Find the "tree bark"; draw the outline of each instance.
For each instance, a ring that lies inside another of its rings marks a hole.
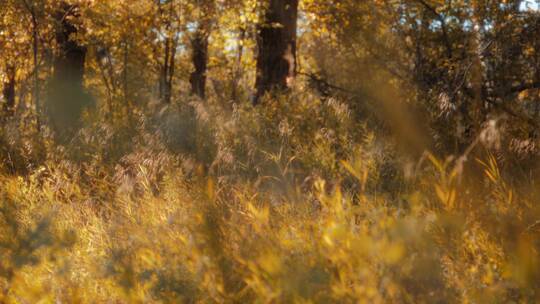
[[[54,79],[67,83],[77,87],[82,87],[84,72],[84,66],[87,49],[72,38],[79,32],[76,26],[73,22],[73,19],[80,17],[77,6],[64,4],[62,9],[57,13],[56,18],[60,26],[57,31],[56,36],[56,41],[59,48],[59,52],[54,63]]]
[[[239,83],[241,78],[242,72],[242,62],[244,51],[244,44],[246,33],[246,29],[241,27],[240,34],[238,40],[239,44],[238,45],[236,60],[235,65],[232,71],[232,81],[231,98],[233,101],[237,101],[238,97]]]
[[[192,62],[194,67],[194,71],[192,72],[190,77],[191,89],[192,94],[197,96],[202,99],[206,98],[205,97],[206,76],[208,60],[208,43],[209,35],[208,30],[201,24],[197,30],[191,42],[192,44]]]
[[[174,19],[177,18],[175,11],[174,1],[162,1],[158,0],[157,3],[159,15],[160,17],[164,18],[164,31],[163,35],[165,36],[163,43],[163,62],[159,64],[160,71],[159,80],[159,97],[161,101],[167,104],[171,102],[173,81],[175,69],[175,61],[179,38],[177,33],[178,28],[172,28]],[[166,13],[163,6],[168,4],[168,10]]]
[[[170,103],[172,95],[172,84],[174,76],[175,66],[175,60],[178,44],[178,38],[169,38],[165,39],[164,57],[164,61],[161,67],[160,82],[160,99],[165,103]]]
[[[39,69],[38,54],[39,50],[38,39],[38,24],[36,14],[33,5],[31,10],[32,22],[33,57],[34,71],[34,96],[36,112],[36,119],[37,131],[40,132],[41,130],[41,121],[40,117],[41,113],[40,94],[39,73]]]
[[[128,79],[129,73],[129,43],[126,39],[123,43],[123,60],[122,81],[122,88],[123,94],[124,104],[126,107],[128,106],[130,101],[129,90],[129,83]]]
[[[258,43],[257,66],[256,93],[254,102],[257,103],[264,94],[273,90],[284,90],[289,87],[292,80],[295,76],[296,68],[296,38],[298,7],[298,0],[271,0],[265,14],[265,23],[259,26],[257,45]]]
[[[83,86],[84,66],[87,49],[76,41],[74,37],[79,31],[74,21],[80,17],[79,9],[77,5],[70,5],[63,2],[55,17],[57,23],[56,42],[58,46],[58,51],[53,64],[54,71],[47,103],[47,110],[53,129],[57,135],[63,136],[67,135],[77,127],[83,109],[91,104],[91,100],[88,95],[84,92]]]
[[[22,0],[24,5],[30,15],[32,24],[32,49],[33,55],[34,73],[33,78],[34,82],[33,95],[36,112],[36,119],[37,131],[40,132],[41,128],[41,121],[40,117],[41,113],[40,90],[39,77],[39,64],[38,59],[39,47],[38,36],[39,32],[38,25],[37,12],[36,14],[35,4],[26,0]]]
[[[5,113],[10,116],[13,115],[14,108],[15,104],[15,97],[16,71],[15,66],[8,64],[6,67],[6,73],[7,77],[4,83],[3,88],[4,107]]]

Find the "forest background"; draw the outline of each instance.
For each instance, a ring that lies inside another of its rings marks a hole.
[[[538,1],[504,0],[215,0],[0,0],[0,303],[149,303],[540,303],[540,119],[540,15]]]

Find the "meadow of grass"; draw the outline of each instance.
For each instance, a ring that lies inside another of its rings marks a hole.
[[[375,133],[363,122],[354,118],[346,104],[334,99],[321,99],[305,93],[295,93],[255,108],[249,105],[228,106],[214,100],[190,102],[190,106],[172,105],[159,111],[138,110],[126,116],[107,118],[89,114],[87,124],[69,144],[56,146],[46,133],[35,135],[35,128],[17,129],[18,122],[5,122],[1,133],[0,206],[0,303],[454,303],[538,303],[540,299],[540,212],[536,176],[520,177],[506,173],[512,162],[501,163],[502,155],[479,142],[463,157],[435,156],[426,151],[414,164],[398,153],[391,138]]]

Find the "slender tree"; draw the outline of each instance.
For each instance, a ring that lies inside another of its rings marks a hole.
[[[33,74],[34,88],[33,96],[34,100],[34,104],[36,109],[36,124],[39,132],[41,128],[40,114],[41,108],[40,93],[40,89],[39,72],[40,74],[39,63],[39,32],[38,13],[37,2],[33,1],[23,0],[22,2],[25,8],[30,15],[31,23],[32,49],[34,70]]]
[[[196,95],[202,99],[204,99],[206,95],[206,77],[209,56],[208,51],[209,43],[209,39],[212,29],[215,15],[216,5],[214,1],[202,0],[197,0],[197,10],[198,14],[197,27],[191,40],[192,52],[192,57],[193,71],[190,76],[191,90],[192,94]]]
[[[159,17],[161,18],[163,27],[160,31],[163,39],[163,60],[159,64],[160,68],[159,83],[159,98],[165,103],[170,103],[172,95],[172,88],[176,62],[176,56],[179,40],[179,17],[176,11],[175,2],[174,0],[168,0],[164,1],[158,0],[157,2]]]
[[[6,75],[3,85],[3,89],[2,93],[4,100],[4,110],[8,115],[12,115],[15,103],[15,89],[16,79],[15,81],[16,73],[16,69],[14,65],[8,64],[5,69]]]
[[[233,101],[238,99],[239,84],[242,73],[242,63],[244,52],[244,44],[246,37],[246,28],[242,27],[239,32],[237,53],[235,63],[233,67],[231,81],[231,98]]]
[[[208,31],[203,24],[200,24],[195,34],[191,41],[192,47],[192,61],[194,69],[190,76],[191,90],[192,94],[196,95],[202,99],[206,98],[205,97],[206,76],[208,61],[208,43],[209,35]]]

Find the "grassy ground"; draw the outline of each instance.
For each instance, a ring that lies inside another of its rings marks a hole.
[[[413,165],[397,153],[391,139],[370,131],[367,125],[353,118],[347,106],[334,100],[324,101],[308,95],[292,96],[263,107],[225,107],[216,102],[193,103],[195,108],[172,106],[162,111],[140,111],[127,118],[110,120],[88,116],[87,125],[70,145],[56,146],[48,137],[36,136],[31,130],[11,129],[9,123],[3,127],[0,179],[0,303],[135,303],[139,302],[192,303],[534,303],[540,301],[539,207],[534,175],[527,180],[507,176],[498,163],[499,155],[478,145],[467,159],[442,159],[427,153]]]

